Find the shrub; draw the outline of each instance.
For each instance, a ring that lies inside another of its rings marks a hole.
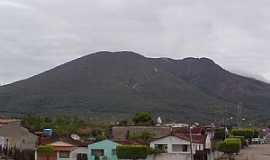
[[[241,129],[233,129],[231,133],[233,134],[231,135],[238,136],[244,136],[246,140],[247,139],[250,139],[254,137],[255,133],[255,129],[249,128],[245,128]]]
[[[228,138],[223,141],[225,142],[220,143],[218,146],[218,150],[225,153],[230,155],[231,154],[235,153],[239,153],[241,148],[241,140],[238,138]]]
[[[37,150],[38,154],[46,156],[50,156],[54,154],[54,150],[53,146],[47,145],[43,145],[39,146]]]
[[[117,155],[119,159],[145,159],[149,153],[149,148],[148,150],[147,146],[139,145],[121,145],[123,146],[118,146],[117,149]]]
[[[228,138],[233,138],[236,139],[234,138],[239,139],[241,140],[241,146],[244,147],[242,146],[247,146],[247,144],[244,136],[231,136]]]

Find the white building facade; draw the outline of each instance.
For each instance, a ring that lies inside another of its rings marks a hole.
[[[186,154],[190,154],[191,150],[190,145],[190,141],[174,136],[166,136],[168,137],[161,138],[151,142],[150,145],[151,148],[158,149],[163,151],[166,153],[177,153]],[[194,143],[192,143],[193,155],[198,150],[204,150],[204,144]]]

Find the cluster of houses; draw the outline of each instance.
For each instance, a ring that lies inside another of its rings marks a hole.
[[[156,155],[150,155],[145,159],[150,160],[191,160],[191,154],[193,159],[204,160],[209,160],[217,158],[222,154],[213,150],[212,145],[212,141],[214,137],[214,130],[210,127],[195,127],[191,128],[184,126],[179,127],[165,126],[116,126],[111,128],[111,135],[110,139],[108,139],[94,143],[85,144],[79,141],[68,139],[61,139],[53,140],[48,137],[39,137],[39,145],[48,145],[53,146],[54,150],[54,154],[49,155],[51,156],[40,154],[36,151],[35,156],[35,160],[118,160],[117,156],[116,151],[117,146],[122,145],[145,145],[146,143],[138,140],[134,140],[130,138],[133,135],[139,135],[143,133],[151,133],[152,136],[150,141],[146,144],[151,148],[160,150],[163,153]]]

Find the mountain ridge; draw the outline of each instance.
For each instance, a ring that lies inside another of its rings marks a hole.
[[[268,105],[270,102],[270,85],[266,83],[253,79],[247,78],[227,71],[208,58],[192,58],[190,57],[178,60],[167,58],[149,58],[134,52],[129,51],[113,52],[102,51],[79,58],[27,79],[0,87],[0,110],[4,110],[20,112],[24,114],[51,115],[60,114],[80,116],[97,116],[97,113],[101,114],[103,118],[109,118],[126,117],[138,111],[147,111],[152,112],[156,115],[182,120],[189,118],[201,120],[210,120],[217,116],[211,117],[209,111],[211,106],[217,106],[221,109],[225,107],[228,109],[228,115],[235,115],[235,105],[240,102],[244,105],[245,114],[250,117],[253,118],[259,115],[264,118],[266,114],[260,110],[269,110]]]

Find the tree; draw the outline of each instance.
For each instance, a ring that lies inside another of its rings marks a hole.
[[[225,141],[219,144],[218,145],[218,150],[222,152],[223,152],[228,155],[230,160],[233,160],[232,155],[235,153],[239,153],[241,148],[241,140],[238,138],[228,138],[224,140]]]
[[[139,112],[137,113],[136,113],[132,120],[134,120],[132,121],[136,124],[134,125],[153,125],[153,119],[151,113],[147,112]]]
[[[152,140],[154,136],[155,135],[149,132],[143,131],[145,132],[140,133],[142,134],[128,135],[129,136],[128,138],[132,140],[139,141],[141,141],[145,144],[149,144],[150,142],[150,140]]]
[[[38,154],[45,156],[46,156],[46,159],[49,160],[50,159],[50,155],[51,157],[54,153],[54,149],[53,146],[47,145],[42,145],[40,146],[39,146],[37,150]]]

